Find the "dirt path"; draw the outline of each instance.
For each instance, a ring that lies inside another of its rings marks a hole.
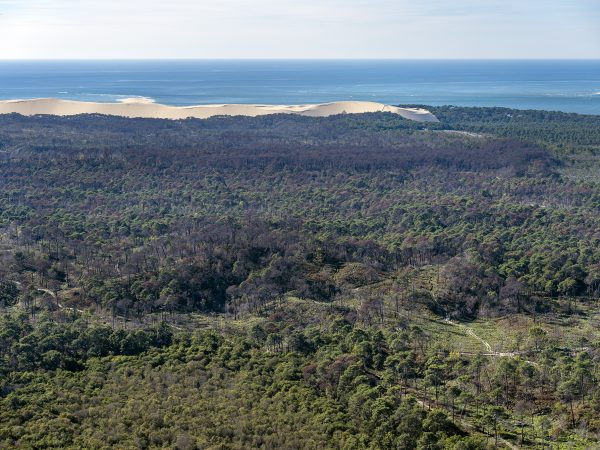
[[[57,296],[55,292],[49,289],[43,288],[36,288],[37,291],[43,292],[47,294],[48,294],[54,298],[58,297]]]
[[[443,321],[449,324],[460,328],[468,335],[474,338],[482,343],[488,353],[493,354],[495,353],[489,343],[475,333],[473,329],[465,325],[455,322],[451,320],[447,317]]]
[[[482,433],[472,423],[461,417],[456,417],[453,421],[458,423],[464,429],[472,433],[477,432]],[[521,450],[521,448],[509,441],[499,436],[498,438],[498,442],[504,445],[512,450]],[[415,393],[411,391],[411,393],[415,398],[418,404],[424,409],[428,409],[429,407],[427,403],[423,400],[417,397]],[[446,410],[445,406],[435,403],[437,402],[432,402],[435,406],[440,407]]]
[[[77,308],[70,307],[66,307],[57,301],[56,303],[59,309],[64,309],[68,310],[75,311],[81,314],[85,313],[85,311]],[[57,299],[57,293],[49,289],[37,287],[36,290],[43,292],[51,296],[55,299]],[[111,325],[111,319],[102,315],[97,316],[107,325]],[[115,318],[123,321],[124,322],[133,320],[132,319],[128,319],[123,316],[115,315]],[[184,330],[184,328],[177,326],[173,324],[168,324],[173,328],[180,331]]]
[[[439,130],[440,133],[445,133],[450,134],[461,135],[474,138],[483,138],[486,136],[485,135],[473,132],[457,130]]]
[[[472,337],[477,340],[486,348],[486,352],[481,354],[485,356],[498,357],[515,357],[520,355],[520,352],[500,352],[494,351],[489,343],[485,340],[476,334],[472,328],[467,326],[463,324],[458,323],[451,320],[448,317],[444,319],[444,322],[450,325],[455,326],[463,330],[467,335]],[[527,360],[523,361],[535,367],[539,367],[539,364],[533,361]],[[468,352],[461,352],[461,354],[471,354]]]
[[[57,300],[56,303],[59,309],[65,309],[73,311],[75,311],[81,314],[85,312],[84,311],[80,309],[71,307],[66,307],[59,302]],[[35,289],[38,291],[43,292],[51,296],[55,299],[57,299],[57,293],[49,289],[43,288],[39,288],[39,287]]]

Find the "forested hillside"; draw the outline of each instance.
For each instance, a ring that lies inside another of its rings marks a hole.
[[[440,124],[415,123],[391,114],[342,115],[326,118],[288,116],[236,117],[174,121],[93,116],[59,117],[0,115],[0,448],[379,448],[383,449],[596,448],[600,431],[600,302],[600,181],[594,174],[600,170],[600,117],[495,108],[434,108]]]

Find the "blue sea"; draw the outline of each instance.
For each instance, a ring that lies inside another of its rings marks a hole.
[[[317,103],[344,100],[366,100],[394,104],[452,105],[471,106],[497,106],[527,109],[556,110],[600,115],[600,60],[519,61],[379,60],[192,60],[181,61],[152,61],[0,61],[0,99],[16,99],[50,97],[78,100],[108,102],[130,97],[147,97],[164,104],[178,105],[237,103],[286,104]]]

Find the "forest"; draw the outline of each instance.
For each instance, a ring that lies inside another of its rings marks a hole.
[[[420,123],[381,113],[312,118],[286,115],[177,120],[133,119],[95,115],[69,117],[0,115],[0,448],[375,449],[594,449],[600,442],[600,116],[490,108],[431,107],[440,123]]]

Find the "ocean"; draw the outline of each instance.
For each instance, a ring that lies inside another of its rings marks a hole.
[[[146,97],[160,103],[176,105],[239,103],[278,104],[320,103],[343,100],[365,100],[393,104],[480,106],[497,106],[514,108],[552,110],[600,115],[600,60],[559,60],[555,61],[489,60],[467,61],[437,60],[162,60],[158,61],[0,61],[0,99],[25,99],[47,97],[100,102],[111,102],[130,97]]]

